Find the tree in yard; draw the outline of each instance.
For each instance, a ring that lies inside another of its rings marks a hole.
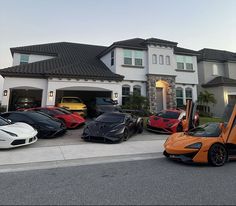
[[[206,90],[202,92],[201,91],[198,97],[198,101],[201,106],[203,107],[203,111],[205,112],[209,112],[207,113],[211,112],[209,110],[209,104],[214,104],[212,105],[216,104],[216,100],[214,96],[215,95],[211,93]]]

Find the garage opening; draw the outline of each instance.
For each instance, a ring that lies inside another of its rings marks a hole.
[[[10,111],[14,111],[21,108],[37,107],[41,107],[42,97],[43,90],[37,89],[24,89],[18,88],[16,89],[10,89],[9,107],[8,110]]]

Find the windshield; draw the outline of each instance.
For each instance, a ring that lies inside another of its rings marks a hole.
[[[0,126],[4,126],[9,125],[9,121],[8,123],[5,119],[1,118],[0,119]]]
[[[193,129],[188,132],[188,136],[189,135],[197,137],[219,137],[221,133],[220,124],[221,123],[207,123],[205,124],[200,126]]]
[[[74,97],[76,98],[63,98],[62,102],[65,103],[82,103],[81,99]]]
[[[40,122],[44,121],[46,122],[52,119],[51,118],[51,117],[41,112],[31,112],[29,111],[25,113],[28,117],[32,119],[36,122]]]
[[[108,98],[96,98],[96,101],[97,105],[114,105],[114,101],[112,99]]]
[[[106,115],[101,115],[98,117],[97,117],[95,121],[99,122],[114,123],[120,123],[124,122],[124,119],[125,115],[110,115],[104,114]]]
[[[158,117],[170,119],[178,119],[178,118],[180,114],[181,113],[170,111],[162,111],[156,114],[157,118]]]

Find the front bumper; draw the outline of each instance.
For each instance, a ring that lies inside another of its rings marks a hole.
[[[161,133],[166,134],[172,134],[174,132],[171,128],[167,128],[153,127],[151,125],[147,124],[146,129],[150,131]]]
[[[193,162],[194,157],[195,157],[198,152],[194,152],[182,154],[171,154],[167,152],[166,153],[166,149],[163,153],[163,155],[171,159],[184,162]]]
[[[105,136],[101,135],[96,135],[82,134],[82,137],[80,137],[84,140],[88,141],[103,142],[118,142],[122,139],[123,135],[124,134],[122,134],[111,136],[103,135]]]

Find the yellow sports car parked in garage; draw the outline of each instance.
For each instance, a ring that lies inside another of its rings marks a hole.
[[[62,97],[60,103],[57,104],[58,107],[63,107],[71,111],[79,113],[82,116],[87,116],[87,108],[85,104],[84,104],[80,98],[76,97]]]

